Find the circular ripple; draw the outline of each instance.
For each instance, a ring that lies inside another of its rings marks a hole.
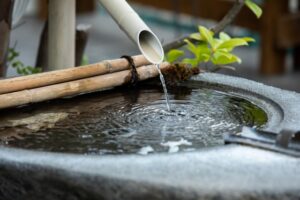
[[[145,154],[155,152],[166,152],[189,151],[204,147],[223,145],[223,133],[237,133],[243,125],[252,126],[263,126],[267,119],[266,114],[258,107],[246,100],[220,92],[208,89],[189,89],[189,92],[183,94],[180,90],[171,91],[170,97],[171,101],[171,110],[168,111],[165,101],[162,100],[164,96],[160,91],[154,90],[140,90],[134,99],[132,95],[114,94],[110,98],[90,97],[84,103],[77,105],[83,111],[78,115],[72,115],[67,119],[61,122],[57,123],[55,127],[29,135],[23,135],[21,139],[15,139],[7,141],[9,145],[18,147],[48,151],[52,151],[95,154],[112,154],[135,153]]]

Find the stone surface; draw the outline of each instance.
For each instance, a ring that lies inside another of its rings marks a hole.
[[[144,156],[122,156],[108,157],[67,155],[51,153],[43,153],[6,149],[1,149],[1,183],[7,187],[4,194],[11,193],[13,199],[24,199],[17,194],[31,195],[38,199],[45,191],[49,191],[46,196],[57,195],[54,199],[62,199],[66,196],[79,195],[78,200],[81,195],[89,197],[111,199],[207,199],[219,197],[219,199],[283,199],[289,197],[300,198],[299,188],[300,182],[300,160],[295,158],[248,147],[231,145],[226,147],[203,150],[193,153],[187,153]]]
[[[300,199],[300,159],[260,149],[238,145],[227,145],[220,147],[209,148],[191,152],[172,154],[160,154],[145,156],[135,155],[113,156],[93,156],[40,152],[0,147],[0,199],[123,199],[221,199],[231,200],[238,199]],[[300,131],[300,123],[296,121],[300,116],[300,94],[281,90],[244,79],[212,74],[202,74],[193,80],[215,85],[227,91],[241,95],[261,105],[270,115],[274,112],[266,129],[278,132],[283,128],[287,128]]]

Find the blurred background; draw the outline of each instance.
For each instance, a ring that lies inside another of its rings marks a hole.
[[[256,43],[246,48],[239,48],[235,53],[242,58],[243,62],[239,65],[235,65],[236,71],[226,70],[222,70],[218,72],[235,76],[243,77],[281,88],[294,91],[300,92],[300,12],[298,0],[262,0],[258,1],[262,7],[264,12],[262,18],[258,19],[245,7],[237,18],[232,26],[228,27],[225,31],[231,35],[236,36],[250,36],[256,38]],[[233,4],[233,0],[129,0],[129,2],[157,35],[163,44],[173,40],[185,34],[197,31],[197,26],[202,25],[208,27],[212,26],[223,17]],[[94,63],[106,59],[111,59],[118,58],[123,55],[132,55],[139,54],[139,50],[118,27],[116,24],[106,12],[96,1],[90,0],[77,0],[77,24],[84,27],[89,26],[87,42],[84,53],[84,63]],[[10,47],[14,47],[16,51],[20,54],[19,59],[27,65],[35,66],[36,62],[41,35],[45,25],[45,20],[47,17],[47,0],[28,0],[29,4],[26,8],[25,14],[11,32]],[[15,69],[9,68],[7,72],[8,77],[17,75]]]

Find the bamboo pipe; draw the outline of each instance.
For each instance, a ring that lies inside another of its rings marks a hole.
[[[160,41],[158,38],[150,29],[144,22],[127,2],[126,0],[98,0],[105,8],[119,26],[128,36],[132,41],[136,43],[142,53],[151,63],[156,64],[160,64],[163,60],[164,56],[164,52]]]
[[[31,75],[19,77],[0,80],[0,94],[14,92],[22,90],[35,88],[54,84],[86,78],[90,77],[124,70],[129,69],[128,61],[125,59],[117,59],[113,60],[109,60],[94,64],[73,68],[66,69],[47,72]],[[141,55],[132,57],[136,66],[140,66],[149,64],[145,57]]]
[[[63,83],[32,89],[20,91],[12,93],[4,94],[0,95],[0,109],[15,107],[31,103],[33,103],[60,98],[98,91],[122,85],[129,82],[131,77],[131,71],[129,70],[122,71],[83,79]],[[142,66],[137,69],[138,74],[141,81],[158,76],[158,71],[156,65],[150,65],[146,66]],[[160,65],[161,70],[165,70],[171,67],[171,65],[165,62]]]

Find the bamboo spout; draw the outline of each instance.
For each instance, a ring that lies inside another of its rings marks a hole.
[[[164,57],[164,52],[161,43],[157,37],[143,21],[138,15],[130,6],[125,0],[98,0],[103,5],[120,27],[128,36],[130,38],[136,43],[140,50],[147,60],[154,64],[158,64],[162,62]]]

